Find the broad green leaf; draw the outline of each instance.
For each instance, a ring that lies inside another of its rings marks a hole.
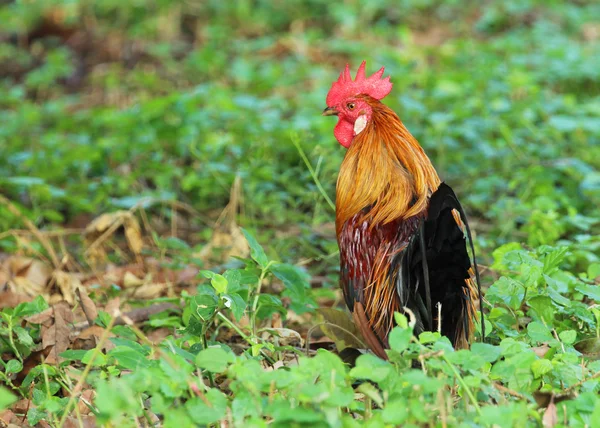
[[[371,380],[375,382],[382,382],[392,371],[392,366],[387,362],[382,360],[371,354],[365,354],[358,357],[355,367],[351,369],[350,374],[353,378]]]
[[[484,361],[491,363],[495,362],[499,357],[501,353],[500,347],[485,343],[476,342],[471,345],[471,352],[475,354],[480,356]]]
[[[204,349],[198,353],[195,359],[196,365],[201,368],[216,373],[222,373],[228,366],[231,363],[235,360],[235,356],[219,347],[214,347],[212,348]]]
[[[16,306],[13,312],[13,317],[24,317],[42,312],[43,311],[48,308],[48,305],[42,296],[37,296],[34,300],[30,302],[22,303]]]
[[[205,425],[217,422],[224,417],[227,409],[227,398],[218,389],[211,388],[205,394],[205,399],[209,403],[205,403],[200,397],[195,397],[186,402],[185,406],[191,419],[198,425]]]
[[[239,322],[243,315],[245,311],[247,305],[245,300],[237,293],[231,294],[225,294],[221,296],[224,301],[224,306],[231,310],[237,322]]]
[[[552,362],[546,359],[539,359],[535,361],[534,361],[531,366],[532,371],[535,377],[538,378],[551,371],[553,366],[552,367]]]
[[[566,330],[559,333],[559,337],[562,342],[567,345],[572,345],[576,340],[577,336],[577,332],[574,330]]]
[[[227,279],[223,276],[218,274],[215,274],[211,279],[211,284],[215,290],[218,295],[220,295],[227,292],[228,287],[228,283]]]
[[[146,356],[141,352],[128,346],[117,346],[108,352],[108,356],[115,358],[120,366],[130,370],[134,370],[142,368],[147,368],[153,365],[152,361],[148,360]]]
[[[242,228],[241,230],[245,237],[250,247],[251,256],[257,263],[262,269],[265,269],[269,261],[262,247],[256,240],[254,236],[248,231]]]
[[[530,338],[535,342],[551,342],[555,340],[549,328],[542,323],[537,321],[532,321],[534,322],[529,323],[527,327],[527,331]]]
[[[413,335],[413,330],[408,328],[404,329],[397,327],[391,330],[389,337],[389,343],[392,350],[399,352],[403,352],[408,346]]]
[[[23,369],[23,365],[20,361],[16,359],[11,359],[13,360],[9,360],[6,364],[6,373],[18,373]]]
[[[6,409],[12,404],[17,401],[17,397],[7,389],[5,387],[1,386],[0,387],[0,411]]]

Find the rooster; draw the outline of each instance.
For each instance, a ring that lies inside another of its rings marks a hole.
[[[336,230],[341,262],[340,283],[346,303],[367,344],[375,354],[385,359],[389,333],[394,325],[394,311],[407,313],[414,322],[415,334],[425,331],[439,331],[449,338],[455,348],[466,348],[473,336],[477,299],[481,308],[481,290],[471,235],[464,212],[452,189],[441,181],[431,162],[417,141],[406,128],[395,112],[380,101],[392,91],[390,77],[383,78],[384,68],[367,78],[365,74],[365,64],[363,60],[353,81],[348,64],[327,94],[324,116],[336,115],[339,119],[333,133],[339,143],[347,149],[339,173],[336,191]],[[468,255],[465,233],[469,240],[474,263]]]

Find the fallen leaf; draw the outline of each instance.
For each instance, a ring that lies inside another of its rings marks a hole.
[[[291,329],[285,328],[265,328],[265,333],[278,337],[280,345],[285,346],[297,346],[302,347],[304,342],[300,334],[296,331]]]
[[[86,291],[83,287],[79,287],[76,291],[81,306],[89,325],[92,326],[94,325],[94,322],[98,315],[98,311],[95,304],[89,296]]]
[[[542,344],[541,346],[533,347],[532,348],[532,349],[536,355],[540,358],[543,358],[550,348],[548,344]]]
[[[123,287],[125,288],[129,288],[142,286],[145,282],[145,280],[141,278],[139,278],[131,272],[127,270],[124,274],[123,279]]]
[[[103,214],[93,220],[86,228],[84,233],[87,246],[86,254],[91,258],[93,262],[99,262],[106,259],[106,253],[103,247],[104,244],[118,229],[123,228],[128,245],[130,249],[135,255],[139,256],[143,248],[143,240],[139,223],[136,217],[129,211],[120,210],[115,212]]]
[[[1,421],[4,425],[8,425],[11,421],[14,416],[15,416],[13,412],[10,410],[5,410],[1,412],[0,413],[0,423]]]
[[[26,321],[30,323],[37,324],[42,324],[53,318],[54,312],[54,307],[50,307],[45,310],[39,313],[26,317],[25,318]]]
[[[32,296],[28,296],[23,294],[18,294],[12,291],[7,291],[3,292],[0,292],[0,309],[9,308],[15,308],[18,304],[33,301]]]
[[[57,270],[53,273],[53,277],[60,291],[63,298],[72,306],[75,304],[75,289],[82,287],[81,282],[77,276],[73,274]]]
[[[132,252],[137,255],[141,254],[143,247],[143,241],[141,233],[141,229],[139,223],[135,217],[131,214],[124,219],[125,235],[129,246]]]
[[[548,406],[544,412],[543,419],[542,418],[544,428],[553,428],[557,423],[557,418],[558,420],[556,405],[551,400],[551,402]]]
[[[41,261],[26,257],[12,256],[5,260],[3,264],[4,275],[9,277],[5,280],[10,290],[16,294],[31,296],[46,295],[46,286],[52,274],[52,268],[48,265]]]
[[[83,425],[83,428],[96,428],[97,424],[95,416],[91,415],[83,415],[81,418],[82,422],[81,426],[77,417],[70,416],[66,419],[62,427],[65,428],[81,428]]]
[[[126,294],[134,298],[139,299],[151,299],[159,297],[164,291],[167,287],[167,284],[161,283],[148,283],[136,288],[131,290]]]
[[[352,319],[348,313],[332,308],[322,308],[317,311],[323,316],[326,323],[320,326],[323,333],[334,341],[339,352],[348,347],[357,348],[361,349],[366,347],[362,338],[362,336],[356,327]]]
[[[66,322],[73,322],[73,314],[69,307],[64,304],[59,304],[54,306],[54,317],[55,321],[53,326],[46,331],[42,338],[42,343],[43,347],[53,346],[45,361],[48,364],[59,364],[63,359],[58,355],[67,350],[70,344],[70,330]]]
[[[90,413],[92,411],[91,410],[85,402],[91,404],[93,403],[93,399],[95,395],[95,391],[91,389],[83,390],[80,396],[80,399],[77,404],[79,411],[82,415],[86,415]]]

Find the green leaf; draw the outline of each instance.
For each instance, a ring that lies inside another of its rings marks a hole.
[[[535,377],[538,378],[551,371],[553,366],[552,367],[552,362],[546,359],[539,359],[535,361],[531,364],[531,369]]]
[[[237,322],[239,322],[243,315],[245,311],[247,304],[245,300],[237,293],[231,294],[225,294],[221,296],[224,301],[224,306],[231,310]]]
[[[127,346],[117,346],[108,352],[108,356],[115,358],[120,366],[127,369],[133,370],[141,368],[147,368],[151,366],[152,362],[146,358],[144,354],[139,351]]]
[[[18,373],[23,369],[23,365],[22,364],[19,360],[14,359],[10,360],[6,363],[6,373]]]
[[[218,305],[218,297],[213,293],[207,293],[195,295],[192,302],[194,306],[194,313],[203,321],[207,321],[212,317],[215,312]],[[199,289],[200,292],[200,286]]]
[[[269,261],[263,249],[252,234],[248,231],[242,228],[241,230],[245,237],[250,247],[251,256],[257,263],[262,269],[265,269]]]
[[[471,345],[471,352],[482,357],[484,361],[491,363],[495,362],[501,354],[501,347],[485,343],[476,342]]]
[[[216,373],[222,373],[228,366],[231,363],[235,360],[235,356],[219,347],[211,347],[203,350],[198,353],[195,359],[196,365],[201,368]]]
[[[552,325],[554,318],[554,307],[551,298],[547,296],[536,296],[529,299],[528,303],[530,307],[533,311],[539,320],[548,325]]]
[[[0,386],[0,411],[6,409],[10,406],[15,402],[17,401],[17,397],[13,394],[7,389],[2,386]]]
[[[391,332],[389,336],[389,344],[392,350],[399,352],[403,352],[408,346],[413,335],[412,329],[403,329],[399,327],[395,327]]]
[[[599,277],[600,277],[600,263],[593,263],[588,266],[588,268],[587,272],[588,278],[593,280]]]
[[[559,333],[559,337],[562,342],[567,345],[572,345],[576,340],[577,336],[577,332],[574,330],[567,330]]]
[[[13,329],[17,336],[18,342],[19,342],[24,346],[28,348],[28,349],[34,346],[34,342],[28,331],[24,328],[20,326],[15,326]]]
[[[33,425],[37,425],[40,421],[46,418],[47,418],[47,413],[39,408],[35,407],[28,409],[27,415],[27,419],[29,424],[33,426]]]
[[[227,409],[227,398],[219,390],[212,388],[205,393],[205,398],[210,404],[205,403],[201,398],[195,397],[187,401],[185,407],[192,420],[197,424],[202,425],[206,425],[217,422],[224,417]]]
[[[61,357],[67,360],[74,360],[78,361],[82,360],[85,355],[88,351],[86,350],[68,350],[59,354],[60,356]]]
[[[211,284],[217,293],[219,295],[220,295],[227,292],[228,287],[228,283],[227,279],[223,276],[218,274],[216,274],[212,277],[211,282]]]
[[[309,288],[308,278],[300,269],[292,265],[284,263],[273,263],[270,268],[271,272],[279,279],[281,280],[286,287],[291,293],[292,296],[300,299],[304,298],[306,289]]]
[[[555,340],[549,328],[542,323],[538,321],[534,321],[527,325],[527,331],[529,336],[533,341],[538,342],[551,342]]]
[[[383,418],[386,423],[391,424],[395,426],[400,426],[406,421],[410,414],[410,411],[407,406],[405,400],[397,400],[388,402],[383,411]]]
[[[371,354],[363,354],[357,358],[355,367],[351,369],[350,374],[354,379],[362,379],[371,380],[375,382],[382,382],[392,371],[392,366],[388,363]]]
[[[397,312],[394,313],[394,318],[397,325],[399,327],[403,329],[407,329],[408,327],[408,318],[404,314]]]
[[[49,307],[45,300],[44,300],[42,296],[37,296],[33,301],[19,304],[15,308],[12,315],[16,318],[19,317],[24,317],[39,313],[43,311]]]
[[[600,303],[600,287],[595,285],[581,284],[580,284],[575,287],[575,289],[590,298],[594,300],[598,303]]]

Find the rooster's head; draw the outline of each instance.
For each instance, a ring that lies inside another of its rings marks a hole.
[[[372,115],[372,108],[367,97],[377,100],[381,100],[390,93],[392,86],[389,76],[382,79],[384,71],[383,67],[371,76],[366,78],[365,71],[365,61],[363,60],[353,81],[350,74],[349,65],[346,65],[345,69],[340,75],[339,79],[332,84],[326,99],[327,106],[322,115],[338,115],[338,122],[334,130],[334,135],[341,145],[348,148],[355,136],[364,130]]]

